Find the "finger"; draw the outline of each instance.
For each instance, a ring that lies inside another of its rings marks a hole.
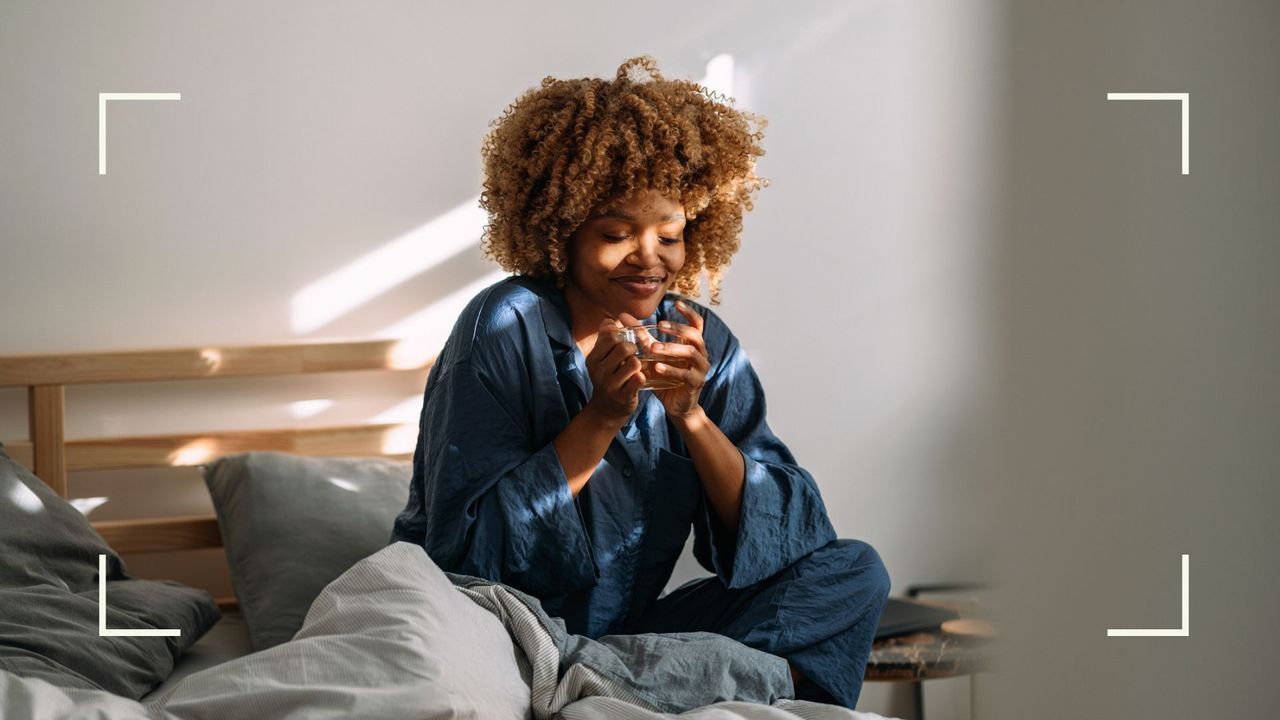
[[[659,323],[659,327],[662,332],[679,337],[685,342],[698,348],[701,352],[706,353],[705,342],[701,330],[688,325],[669,321],[663,321]]]
[[[646,375],[641,371],[637,371],[628,381],[624,386],[624,390],[629,398],[636,396],[646,381]]]
[[[612,373],[617,372],[618,368],[629,358],[635,358],[637,351],[636,346],[632,343],[625,341],[618,341],[612,347],[597,363],[605,368],[607,372]]]
[[[651,354],[661,356],[686,359],[695,366],[699,367],[704,370],[709,369],[709,360],[705,354],[692,345],[676,343],[660,343],[651,348]]]
[[[704,329],[704,325],[705,321],[701,314],[696,311],[689,304],[682,300],[676,302],[676,309],[689,319],[691,325],[700,332]]]
[[[653,354],[654,350],[660,343],[651,333],[646,331],[636,333],[636,344],[642,354],[647,355]]]
[[[628,395],[632,394],[643,384],[645,376],[638,359],[633,357],[621,366],[617,375],[613,376],[606,388],[611,392],[621,392]],[[635,388],[630,387],[634,384]]]
[[[626,377],[640,368],[640,361],[635,355],[610,354],[599,363],[596,370],[592,375],[592,383],[600,389],[611,392],[615,391]]]
[[[599,327],[596,341],[591,351],[585,359],[589,362],[594,362],[608,354],[621,339],[618,334],[622,328],[615,320],[605,319]]]
[[[692,387],[700,387],[705,379],[701,372],[693,369],[683,369],[675,367],[666,363],[655,363],[654,370],[657,374],[663,377],[675,379],[687,386]]]
[[[642,347],[649,347],[653,342],[654,338],[650,331],[644,329],[642,322],[628,313],[623,312],[618,315],[619,326],[623,329],[633,331],[634,338],[633,342]]]
[[[613,343],[609,342],[603,332],[597,339],[592,349],[584,359],[588,367],[598,364],[603,357],[612,349]]]

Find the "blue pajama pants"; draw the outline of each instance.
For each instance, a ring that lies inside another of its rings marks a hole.
[[[675,632],[708,631],[731,637],[751,647],[785,658],[805,677],[796,689],[796,698],[828,702],[854,709],[860,693],[872,641],[890,589],[890,578],[875,548],[860,540],[836,539],[776,575],[745,589],[729,590],[716,576],[692,580],[657,600],[632,632]]]

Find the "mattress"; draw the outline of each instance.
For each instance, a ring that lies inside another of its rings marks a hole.
[[[146,702],[167,697],[181,680],[197,672],[249,654],[252,650],[248,629],[242,614],[238,612],[227,612],[215,625],[178,659],[174,670],[167,679],[139,701]]]

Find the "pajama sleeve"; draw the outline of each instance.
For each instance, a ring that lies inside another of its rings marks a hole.
[[[421,418],[418,447],[415,453],[410,503],[419,522],[406,521],[407,509],[398,525],[401,540],[419,541],[443,570],[501,582],[543,599],[594,586],[599,575],[581,515],[552,442],[535,443],[524,406],[527,390],[520,387],[520,377],[495,379],[470,360],[456,363],[429,384]]]
[[[737,447],[744,458],[745,478],[737,534],[724,526],[704,494],[694,521],[694,555],[703,567],[716,574],[731,589],[743,588],[777,574],[801,558],[836,538],[814,478],[797,463],[786,445],[773,434],[766,421],[765,397],[760,381],[737,340],[718,317],[706,311],[707,321],[703,331],[714,367],[699,399],[707,415]]]

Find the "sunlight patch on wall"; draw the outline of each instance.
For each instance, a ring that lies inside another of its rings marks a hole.
[[[402,340],[391,349],[390,365],[394,368],[409,369],[419,367],[441,350],[461,312],[480,291],[507,276],[504,271],[492,271],[454,292],[434,302],[422,310],[375,333],[375,337]]]
[[[446,213],[391,241],[303,288],[291,300],[291,328],[298,334],[310,333],[345,315],[395,286],[452,257],[477,245],[486,221],[486,215],[478,205],[478,196],[469,199]]]
[[[721,54],[712,58],[707,64],[704,77],[698,83],[715,93],[729,97],[733,97],[734,72],[734,57],[729,54]]]

